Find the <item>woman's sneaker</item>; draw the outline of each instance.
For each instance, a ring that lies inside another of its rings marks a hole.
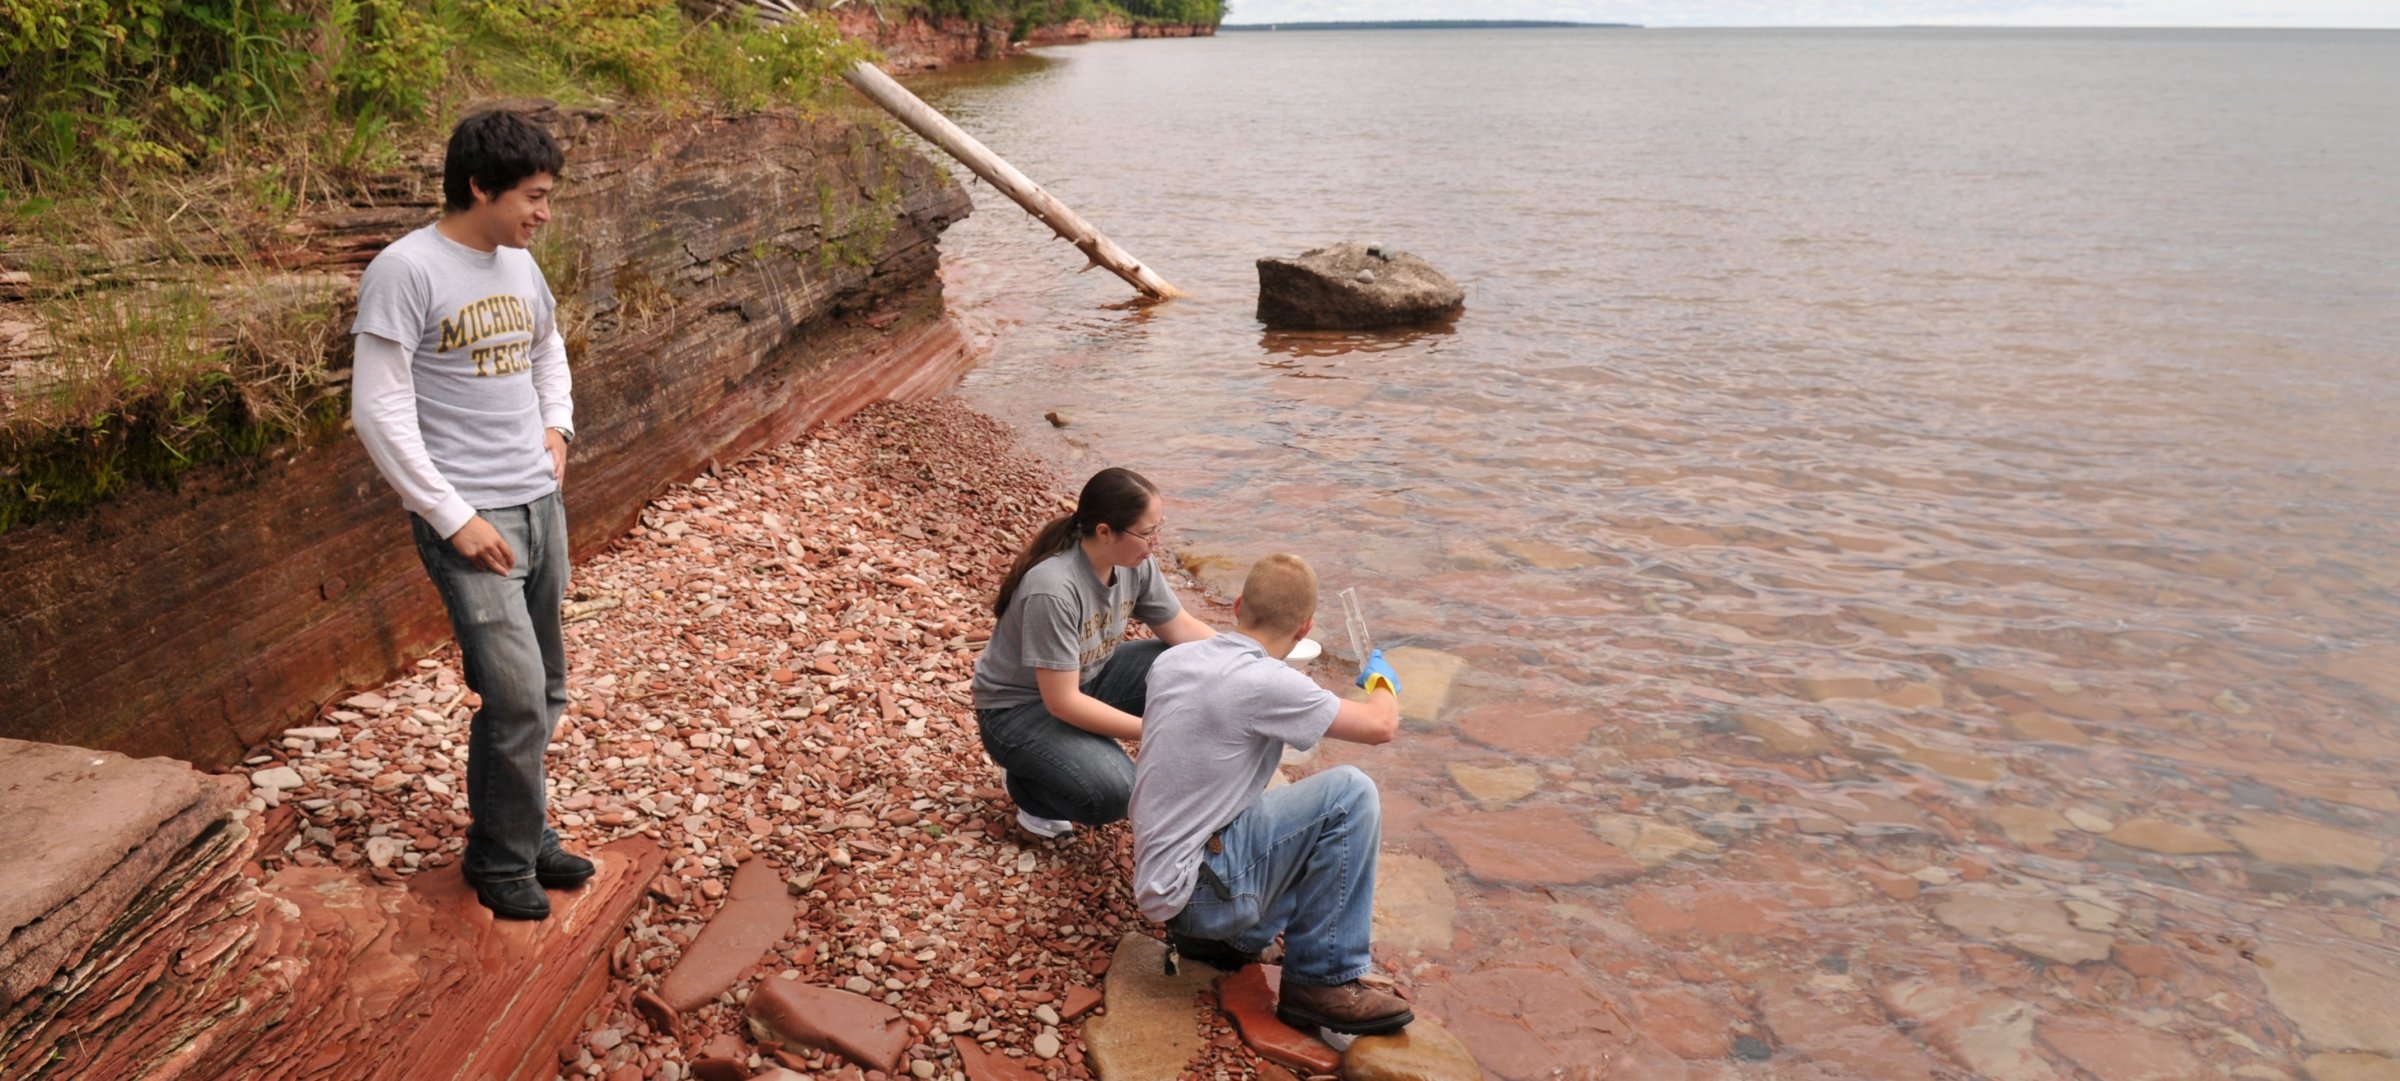
[[[1413,1021],[1413,1012],[1406,1001],[1394,995],[1367,987],[1357,980],[1331,986],[1306,985],[1287,978],[1280,983],[1276,1012],[1279,1019],[1296,1028],[1320,1027],[1329,1031],[1357,1035],[1379,1035],[1398,1031]]]
[[[1017,820],[1020,826],[1028,832],[1038,837],[1046,839],[1055,839],[1072,833],[1075,827],[1073,821],[1042,818],[1034,816],[1019,808],[1017,815]]]

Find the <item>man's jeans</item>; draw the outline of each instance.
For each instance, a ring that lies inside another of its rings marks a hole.
[[[1099,825],[1126,818],[1134,774],[1132,760],[1117,740],[1080,729],[1056,718],[1040,701],[976,711],[981,741],[991,759],[1006,771],[1009,795],[1023,811],[1036,817]],[[1119,644],[1085,693],[1136,717],[1144,712],[1149,668],[1167,644],[1156,639]]]
[[[559,612],[568,585],[569,559],[563,504],[556,492],[526,505],[478,513],[500,532],[514,554],[514,566],[505,577],[473,565],[421,518],[410,516],[419,556],[446,605],[469,687],[483,700],[471,723],[466,773],[471,821],[461,868],[469,879],[492,881],[532,878],[538,853],[558,846],[557,835],[547,827],[543,754],[566,704],[566,660]]]
[[[1221,831],[1222,851],[1204,856],[1202,874],[1186,907],[1166,924],[1179,935],[1223,941],[1246,953],[1260,952],[1280,933],[1285,942],[1284,976],[1301,984],[1332,987],[1366,975],[1371,964],[1372,904],[1380,830],[1380,807],[1374,782],[1354,767],[1340,766],[1265,792]]]

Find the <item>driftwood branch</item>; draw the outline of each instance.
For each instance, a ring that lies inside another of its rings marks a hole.
[[[1183,295],[1173,286],[1111,241],[1056,198],[872,64],[862,61],[844,75],[848,82],[911,129],[944,150],[1083,252],[1091,264],[1106,268],[1152,299],[1166,300]]]

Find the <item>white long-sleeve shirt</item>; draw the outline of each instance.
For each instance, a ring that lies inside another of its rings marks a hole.
[[[434,466],[419,430],[410,349],[401,343],[369,332],[356,335],[352,388],[352,424],[380,473],[399,495],[404,507],[428,521],[442,537],[450,537],[477,513]],[[531,373],[544,427],[573,431],[571,380],[563,339],[554,331],[533,351]]]
[[[459,244],[430,224],[396,240],[372,261],[360,280],[352,393],[352,420],[373,461],[407,507],[447,538],[474,517],[476,510],[519,506],[557,491],[555,463],[545,449],[545,427],[573,431],[572,387],[565,348],[555,324],[555,303],[537,263],[525,249],[502,246],[486,251]]]

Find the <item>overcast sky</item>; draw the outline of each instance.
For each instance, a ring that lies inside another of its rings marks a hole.
[[[2183,0],[1821,0],[1777,3],[1766,0],[1232,0],[1228,23],[1418,19],[1521,19],[1633,23],[1649,26],[1879,26],[1904,25],[2318,27],[2400,28],[2400,0]]]

